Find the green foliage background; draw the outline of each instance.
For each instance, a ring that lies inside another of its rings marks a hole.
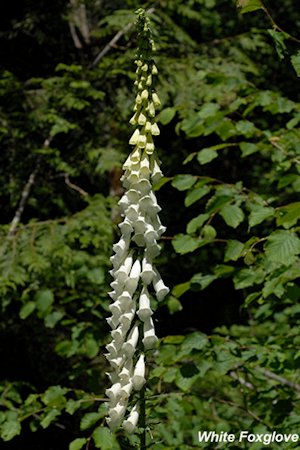
[[[161,337],[158,351],[151,357],[147,393],[148,447],[160,450],[210,449],[211,445],[197,442],[199,430],[268,432],[297,433],[300,423],[300,387],[299,288],[300,149],[299,42],[296,35],[300,24],[300,13],[297,4],[291,0],[263,5],[275,20],[272,24],[260,1],[240,0],[241,12],[232,0],[159,0],[142,6],[135,0],[64,2],[59,0],[34,2],[11,2],[1,20],[0,137],[1,216],[0,281],[1,315],[0,424],[1,448],[38,450],[123,449],[139,448],[138,436],[126,436],[119,430],[114,437],[105,426],[104,392],[107,385],[107,364],[102,354],[109,338],[107,325],[110,258],[112,245],[117,236],[120,167],[127,153],[133,93],[135,41],[134,12],[139,6],[149,7],[157,48],[156,61],[159,71],[157,90],[164,106],[159,115],[161,135],[156,142],[165,177],[156,188],[162,210],[161,218],[167,229],[158,265],[172,292],[156,312],[156,326]],[[33,180],[20,221],[11,233],[11,224],[31,176]],[[214,448],[261,450],[264,445],[238,442],[216,444]],[[298,443],[272,444],[272,449],[294,449]],[[120,32],[119,40],[111,41]]]

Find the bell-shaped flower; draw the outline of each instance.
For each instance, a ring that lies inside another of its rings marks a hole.
[[[133,389],[133,385],[131,379],[129,382],[123,385],[120,391],[120,398],[124,401],[128,401],[131,393]]]
[[[134,318],[135,312],[136,309],[134,303],[133,305],[129,311],[123,314],[122,315],[120,318],[120,324],[122,324],[126,327],[130,327],[131,324]]]
[[[153,313],[151,309],[150,302],[150,298],[149,293],[146,287],[144,287],[139,298],[139,306],[138,313],[137,313],[139,317],[143,322],[150,318]]]
[[[158,340],[157,336],[155,335],[155,331],[153,321],[151,317],[149,317],[144,323],[143,329],[144,333],[144,337],[142,340],[145,350],[151,349],[155,347]]]
[[[161,278],[160,274],[156,271],[156,275],[153,281],[153,286],[155,290],[158,301],[160,301],[164,299],[165,297],[169,292],[169,288],[166,286]]]
[[[134,293],[137,287],[141,272],[141,265],[139,259],[137,259],[134,263],[130,272],[130,274],[125,284],[126,288],[127,291],[131,293],[131,295]]]
[[[131,379],[133,375],[133,363],[132,358],[128,358],[125,362],[119,374],[119,379],[121,380],[122,384],[127,384]]]
[[[115,422],[120,423],[123,418],[126,410],[127,404],[122,402],[118,402],[114,407],[109,409],[109,416],[112,422],[115,423]]]
[[[135,324],[129,335],[128,340],[123,344],[122,349],[125,354],[129,357],[132,357],[135,351],[137,344],[139,336],[139,330],[137,324]]]
[[[143,257],[142,264],[142,270],[141,277],[144,283],[148,285],[152,282],[153,278],[155,275],[152,264],[146,257]]]
[[[139,417],[139,414],[137,404],[136,404],[131,411],[127,419],[123,421],[123,423],[122,425],[125,431],[129,433],[129,434],[133,432],[135,429],[137,425]]]
[[[138,391],[142,388],[145,383],[145,361],[144,356],[145,355],[141,354],[136,364],[133,375],[132,380],[133,386],[136,391]]]
[[[138,128],[137,128],[132,135],[129,141],[129,144],[132,145],[137,145],[139,139],[140,133]]]
[[[106,389],[105,393],[108,398],[113,402],[111,403],[117,403],[120,397],[121,387],[121,382],[120,384],[119,382],[114,384],[108,389]]]

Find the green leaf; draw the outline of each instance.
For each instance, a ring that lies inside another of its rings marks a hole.
[[[44,320],[45,326],[48,328],[54,328],[57,323],[61,320],[64,315],[65,314],[61,311],[53,311],[53,312],[47,315],[46,316]]]
[[[174,286],[171,293],[173,295],[177,298],[181,297],[185,292],[189,290],[190,286],[190,282],[185,282]]]
[[[242,14],[255,11],[262,8],[262,5],[261,0],[238,0],[237,5],[237,6],[242,9],[240,11]]]
[[[267,242],[265,246],[265,251],[267,259],[270,261],[282,264],[283,265],[289,265],[295,262],[297,256],[300,252],[300,239],[293,233],[289,231],[285,230],[274,231],[267,239]]]
[[[222,206],[221,211],[220,209],[220,214],[228,226],[235,228],[244,220],[244,214],[241,208],[236,205],[229,205],[231,204]]]
[[[181,346],[181,351],[182,351],[188,354],[193,350],[202,350],[208,343],[209,342],[207,337],[206,334],[198,332],[193,332],[188,335],[185,339]]]
[[[274,217],[275,212],[274,208],[255,204],[251,204],[250,207],[251,208],[251,212],[249,216],[249,226],[252,227],[261,223],[265,220],[271,217]]]
[[[204,240],[206,240],[210,241],[216,238],[217,234],[215,228],[210,225],[206,224],[202,229],[201,236]]]
[[[29,301],[25,304],[24,304],[20,310],[19,315],[21,319],[26,319],[34,310],[36,306],[35,302],[31,301]]]
[[[196,187],[189,191],[185,199],[185,206],[188,207],[192,205],[194,203],[199,200],[203,197],[208,193],[210,192],[210,187],[206,186],[203,186],[197,187],[197,184]]]
[[[86,438],[77,438],[69,444],[69,450],[81,450],[85,444],[86,444],[87,440]]]
[[[174,187],[180,191],[188,190],[189,189],[194,185],[197,180],[197,177],[195,176],[182,174],[175,176],[171,184]]]
[[[176,109],[173,107],[168,107],[161,111],[159,115],[159,119],[163,126],[164,125],[165,125],[172,121],[172,120],[175,116],[176,112]]]
[[[179,235],[176,235],[172,242],[172,244],[176,252],[180,254],[185,254],[191,252],[192,252],[197,249],[200,245],[200,240],[191,236],[182,234],[177,234]]]
[[[231,260],[234,261],[238,260],[241,256],[244,248],[244,244],[237,240],[228,240],[226,249],[224,257],[224,261],[226,262]]]
[[[110,432],[110,430],[106,427],[98,427],[93,433],[93,438],[95,445],[96,449],[107,450],[120,450],[120,447],[116,439],[114,434]]]
[[[87,337],[84,342],[83,348],[84,346],[84,351],[88,357],[92,359],[92,358],[96,357],[99,351],[99,345],[96,340],[91,337]]]
[[[247,142],[241,142],[239,145],[242,153],[242,157],[245,157],[257,152],[258,150],[259,152],[259,148],[256,144]]]
[[[216,151],[210,148],[208,148],[201,150],[197,155],[197,159],[201,165],[207,164],[208,163],[214,159],[217,158],[218,154]]]
[[[167,306],[170,314],[173,314],[177,312],[183,310],[181,302],[175,297],[171,295],[169,296],[168,297]]]
[[[1,424],[0,431],[1,438],[5,441],[8,441],[12,439],[21,433],[21,425],[19,421],[17,413],[12,411],[7,411],[5,415],[3,416],[7,419],[6,420],[5,422]]]
[[[53,292],[48,289],[44,289],[37,292],[35,296],[36,306],[37,309],[42,313],[46,312],[51,305],[54,301],[54,297]]]
[[[48,427],[53,421],[56,417],[60,415],[60,410],[59,410],[56,408],[52,408],[43,418],[40,423],[40,424],[44,429]]]
[[[199,228],[201,228],[204,223],[209,219],[210,215],[208,214],[201,214],[191,220],[188,224],[187,227],[187,232],[188,234],[192,234],[196,232]]]
[[[274,42],[276,50],[280,60],[284,59],[285,55],[287,51],[286,44],[285,46],[284,40],[289,36],[285,34],[286,33],[275,31],[277,30],[272,29],[268,29],[267,31],[272,38]]]
[[[298,77],[300,77],[300,51],[297,52],[297,53],[291,56],[291,62]]]
[[[45,392],[42,396],[41,399],[45,405],[49,406],[58,407],[63,406],[66,402],[66,400],[64,396],[68,391],[68,389],[67,388],[63,388],[60,386],[50,386]]]
[[[98,412],[88,412],[90,413],[86,413],[82,418],[80,424],[80,429],[83,431],[91,427],[96,423],[102,418],[102,414]]]
[[[276,221],[278,226],[282,226],[285,228],[289,228],[296,224],[300,218],[300,202],[295,202],[288,205],[278,208],[278,212],[277,219]]]
[[[218,278],[217,275],[207,274],[198,273],[193,276],[190,281],[191,285],[191,288],[194,290],[203,290],[207,287],[215,280]]]
[[[243,289],[254,285],[255,284],[259,284],[263,281],[264,277],[264,273],[259,273],[256,271],[250,268],[246,268],[238,271],[235,275],[233,280],[234,282],[235,289]]]

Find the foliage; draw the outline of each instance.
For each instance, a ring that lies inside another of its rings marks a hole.
[[[172,291],[154,315],[161,338],[158,352],[151,361],[150,384],[146,392],[149,448],[182,450],[199,447],[198,434],[200,430],[268,432],[297,432],[299,425],[299,303],[300,250],[299,227],[300,212],[299,127],[300,117],[299,78],[299,45],[296,31],[300,22],[299,10],[288,0],[273,11],[266,2],[240,0],[238,11],[235,2],[210,0],[176,1],[158,0],[150,12],[158,51],[155,58],[161,74],[156,88],[163,104],[159,117],[161,134],[157,142],[166,177],[155,186],[162,207],[162,222],[169,226],[158,263],[163,276]],[[117,235],[118,212],[115,205],[120,191],[120,166],[127,152],[127,142],[131,132],[127,127],[133,101],[132,86],[136,38],[133,27],[128,25],[138,4],[137,0],[110,2],[82,1],[87,20],[69,27],[77,12],[58,0],[50,4],[25,2],[17,13],[9,9],[0,38],[3,50],[3,66],[0,79],[1,202],[3,206],[0,229],[1,239],[0,257],[1,329],[0,432],[3,449],[138,449],[138,439],[120,431],[111,435],[104,424],[107,363],[102,355],[107,340],[108,292],[111,246]],[[13,233],[9,233],[23,194],[25,204]],[[280,449],[297,448],[297,443],[280,444]],[[227,449],[243,448],[242,443],[226,444]],[[249,444],[249,450],[262,450],[261,444]],[[22,67],[22,50],[30,62]],[[89,38],[84,38],[83,25],[88,25]],[[33,182],[26,197],[26,186],[31,178]],[[119,31],[119,40],[111,42]]]

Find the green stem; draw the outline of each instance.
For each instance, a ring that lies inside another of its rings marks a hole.
[[[140,426],[141,430],[140,441],[140,449],[142,450],[146,450],[146,422],[145,395],[145,387],[144,385],[140,392]]]

